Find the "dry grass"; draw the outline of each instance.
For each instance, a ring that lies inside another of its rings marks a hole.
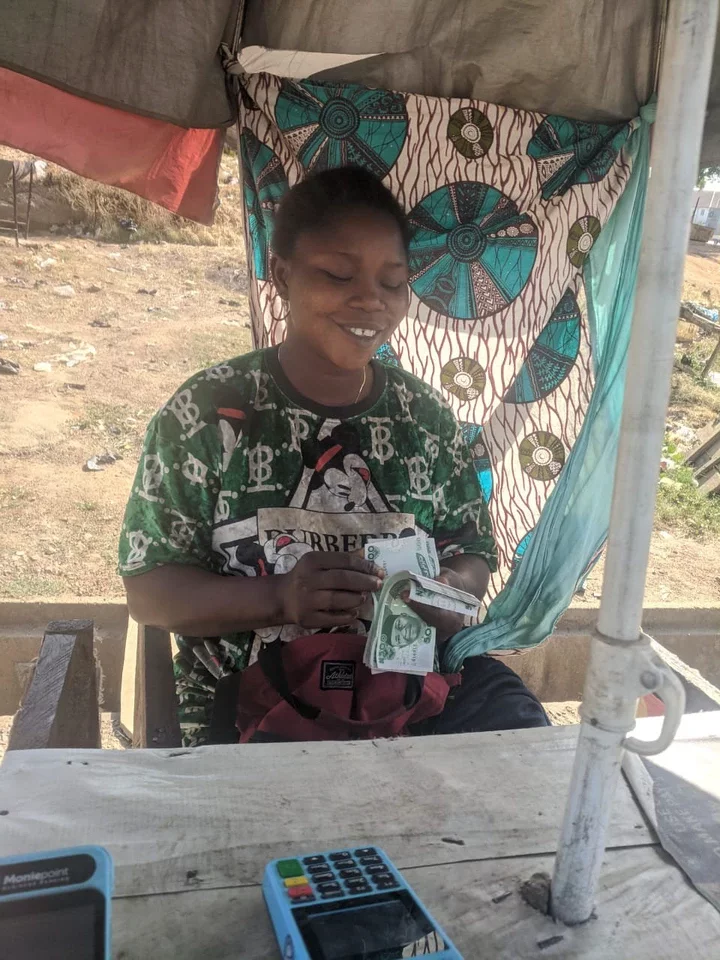
[[[97,239],[109,242],[121,243],[130,241],[161,242],[217,246],[242,242],[243,231],[240,188],[236,183],[220,189],[220,203],[216,211],[214,225],[210,227],[177,216],[157,205],[118,188],[110,187],[88,180],[50,163],[44,186],[66,202],[81,217],[79,226]],[[226,153],[223,158],[223,167],[234,168],[234,159]],[[119,223],[124,220],[137,224],[137,230],[131,232]]]
[[[52,163],[47,163],[47,176],[33,189],[52,207],[68,211],[68,223],[57,222],[57,233],[85,234],[108,243],[126,243],[136,241],[211,246],[231,246],[243,243],[242,199],[238,175],[237,157],[234,148],[227,146],[222,156],[219,177],[218,205],[213,226],[205,226],[175,215],[161,207],[118,188],[106,186],[84,178]],[[0,157],[11,159],[27,159],[28,155],[0,144]],[[120,225],[120,221],[133,221],[138,229],[129,230]]]
[[[669,414],[674,418],[678,419],[694,429],[699,429],[716,421],[720,416],[720,389],[701,376],[702,370],[717,340],[713,337],[706,336],[692,344],[678,345],[676,352],[675,368],[673,372]]]

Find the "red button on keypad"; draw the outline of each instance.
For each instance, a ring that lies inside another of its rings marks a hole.
[[[312,888],[308,885],[303,886],[296,886],[288,888],[288,893],[291,899],[296,899],[308,896],[313,896]]]

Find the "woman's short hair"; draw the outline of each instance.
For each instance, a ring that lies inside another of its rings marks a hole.
[[[411,230],[402,206],[388,188],[373,174],[361,167],[347,166],[327,170],[314,174],[299,182],[287,193],[281,202],[274,220],[272,247],[275,253],[284,259],[291,257],[298,238],[302,233],[316,231],[329,221],[336,218],[344,211],[354,209],[370,210],[389,216],[397,223],[405,250],[409,248]]]

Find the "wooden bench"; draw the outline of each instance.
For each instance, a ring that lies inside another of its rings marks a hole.
[[[53,621],[46,629],[33,675],[12,726],[8,750],[48,748],[97,748],[101,747],[98,696],[98,676],[93,643],[94,626],[92,620]],[[159,628],[135,625],[134,656],[132,666],[132,747],[175,747],[181,744],[173,674],[170,635]]]

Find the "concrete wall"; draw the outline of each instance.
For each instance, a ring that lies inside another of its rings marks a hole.
[[[569,609],[559,623],[555,634],[540,646],[519,655],[502,658],[544,702],[552,702],[581,699],[584,678],[587,667],[590,641],[597,617],[597,606],[585,604]],[[686,606],[662,606],[647,608],[644,613],[643,630],[699,672],[714,685],[720,686],[720,604],[701,608]]]
[[[17,709],[33,659],[37,654],[46,624],[53,619],[94,618],[96,630],[96,650],[102,671],[103,683],[101,707],[104,711],[120,711],[120,691],[128,618],[124,603],[87,600],[51,603],[0,601],[0,714],[13,714]],[[569,608],[554,635],[542,645],[522,654],[503,658],[544,702],[580,700],[587,663],[590,639],[597,617],[597,606],[588,604]],[[644,630],[711,682],[720,688],[720,604],[702,608],[667,606],[648,608],[644,616]]]

